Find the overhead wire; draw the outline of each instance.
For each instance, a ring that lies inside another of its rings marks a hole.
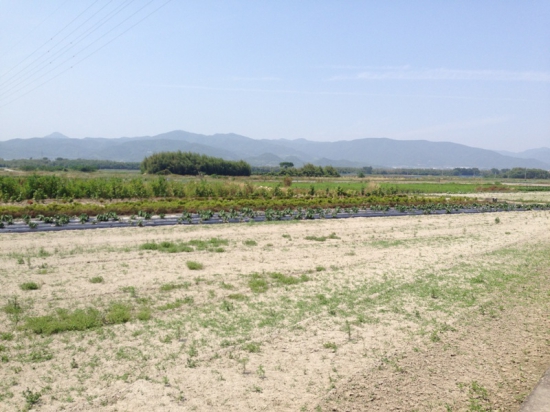
[[[129,6],[134,0],[129,0],[121,5],[118,10],[116,8],[110,12],[111,14],[107,19],[107,15],[102,19],[71,42],[65,45],[63,48],[52,55],[52,61],[43,63],[40,67],[36,68],[32,72],[25,75],[17,83],[12,85],[6,90],[2,91],[1,88],[7,86],[0,84],[0,97],[24,82],[35,74],[51,64],[64,54],[75,47],[82,42],[101,27],[118,14],[125,8]],[[43,77],[76,56],[75,54],[62,62],[47,72],[37,78],[30,80],[23,88]],[[87,48],[86,47],[78,52],[78,53]]]
[[[33,55],[59,34],[62,32],[76,20],[100,0],[96,0],[77,16],[67,24],[60,30],[49,39],[18,63],[6,72],[5,73],[0,75],[0,78],[13,70]]]
[[[59,77],[76,66],[89,58],[116,40],[129,31],[152,15],[172,1],[173,0],[168,0],[162,4],[122,32],[87,55],[72,65],[61,72],[24,93],[3,104],[0,104],[0,108],[4,107],[25,96],[37,89]],[[126,19],[125,20],[95,41],[96,42],[120,25],[126,21],[149,4],[155,0],[152,0],[131,16]],[[87,46],[88,48],[91,44]]]
[[[50,55],[50,52],[53,50],[67,38],[72,34],[79,29],[102,10],[110,4],[114,0],[110,0],[110,1],[93,14],[87,19],[72,31],[47,50],[24,67],[20,69],[17,73],[0,83],[0,87],[1,87],[14,81],[17,77],[21,75],[30,67],[45,57],[52,58],[59,52]]]
[[[45,18],[37,25],[27,33],[28,34],[24,37],[18,42],[14,44],[3,52],[5,54],[10,51],[22,44],[25,40],[45,22],[51,17],[55,14],[66,4],[71,0],[67,0],[64,2],[56,9]]]

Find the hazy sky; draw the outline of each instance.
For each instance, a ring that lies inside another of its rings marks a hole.
[[[152,135],[177,129],[206,134],[233,132],[254,138],[302,138],[324,141],[370,137],[451,141],[478,147],[517,151],[550,145],[550,1],[465,1],[341,1],[290,1],[78,0],[0,0],[0,140],[43,136],[57,130],[71,137],[110,137]]]

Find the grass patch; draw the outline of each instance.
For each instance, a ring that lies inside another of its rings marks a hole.
[[[261,344],[259,343],[254,342],[250,342],[245,344],[242,346],[242,349],[250,353],[259,353],[261,350]]]
[[[248,297],[246,295],[239,293],[234,293],[236,294],[231,294],[227,296],[230,299],[239,301],[243,301],[248,300]]]
[[[32,317],[27,317],[22,328],[33,332],[37,334],[50,335],[67,331],[82,331],[106,325],[118,324],[128,322],[132,316],[132,309],[130,305],[117,302],[112,302],[104,313],[94,308],[78,309],[71,311],[64,309],[57,309],[55,314]]]
[[[195,261],[187,261],[186,263],[187,267],[191,270],[201,270],[204,268],[203,264]]]
[[[36,290],[40,289],[40,286],[35,282],[25,282],[20,285],[20,288],[25,291]]]
[[[157,307],[157,309],[161,311],[165,311],[179,308],[185,304],[192,304],[195,300],[191,297],[186,297],[183,299],[177,299],[173,302],[170,302],[163,305]]]
[[[267,291],[269,287],[268,282],[264,279],[262,275],[258,274],[252,274],[248,284],[252,292],[257,293],[263,293]]]
[[[327,236],[306,236],[305,239],[308,240],[322,242],[326,241],[328,239],[340,239],[340,237],[338,237],[334,232]]]
[[[280,273],[274,272],[276,273],[270,273],[269,276],[277,285],[293,285],[309,281],[311,279],[306,275],[304,274],[299,277],[289,276]]]
[[[244,242],[242,243],[246,246],[257,246],[257,242],[254,240],[249,239],[249,240],[242,241]]]
[[[138,247],[142,250],[148,250],[157,251],[165,253],[175,253],[199,251],[203,251],[205,250],[210,252],[221,253],[226,250],[221,246],[226,246],[230,243],[227,239],[213,238],[206,240],[191,240],[187,242],[174,242],[170,241],[154,242],[147,242]]]
[[[146,250],[154,250],[166,253],[170,253],[191,252],[195,250],[188,245],[183,243],[177,243],[166,241],[158,243],[152,242],[148,242],[141,245],[139,249]]]
[[[253,273],[250,277],[248,284],[253,293],[263,293],[267,291],[271,286],[290,286],[309,281],[311,279],[306,275],[304,274],[299,277],[286,275],[278,272],[274,272],[266,274]]]
[[[104,283],[104,278],[101,276],[97,276],[89,279],[90,283],[96,284],[100,283]]]
[[[178,289],[183,289],[187,290],[191,284],[188,282],[183,282],[185,283],[180,283],[178,284],[174,283],[170,283],[164,284],[160,286],[160,290],[164,292],[170,291]]]

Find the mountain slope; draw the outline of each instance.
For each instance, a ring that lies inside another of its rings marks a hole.
[[[153,136],[125,137],[116,139],[96,138],[72,139],[58,133],[42,138],[16,139],[0,142],[0,158],[9,159],[34,157],[100,159],[122,161],[140,161],[145,157],[156,152],[167,151],[190,151],[231,160],[244,159],[254,165],[276,165],[282,161],[292,161],[298,166],[309,161],[317,165],[351,166],[376,166],[422,168],[452,168],[456,167],[501,168],[524,167],[550,169],[550,149],[546,148],[523,152],[520,156],[509,156],[493,151],[447,142],[435,142],[420,140],[402,141],[384,138],[366,138],[349,141],[327,142],[315,142],[304,139],[292,140],[283,139],[273,140],[258,140],[235,134],[217,134],[209,136],[182,131],[173,131]]]

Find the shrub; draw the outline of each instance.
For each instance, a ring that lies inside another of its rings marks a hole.
[[[90,283],[95,283],[93,284],[99,283],[103,283],[104,281],[103,277],[99,276],[94,277],[90,278]]]
[[[28,282],[21,284],[20,287],[23,290],[37,290],[41,287],[36,283],[34,282]]]
[[[203,269],[204,266],[201,263],[193,261],[187,261],[186,263],[187,267],[191,270],[199,270]]]

